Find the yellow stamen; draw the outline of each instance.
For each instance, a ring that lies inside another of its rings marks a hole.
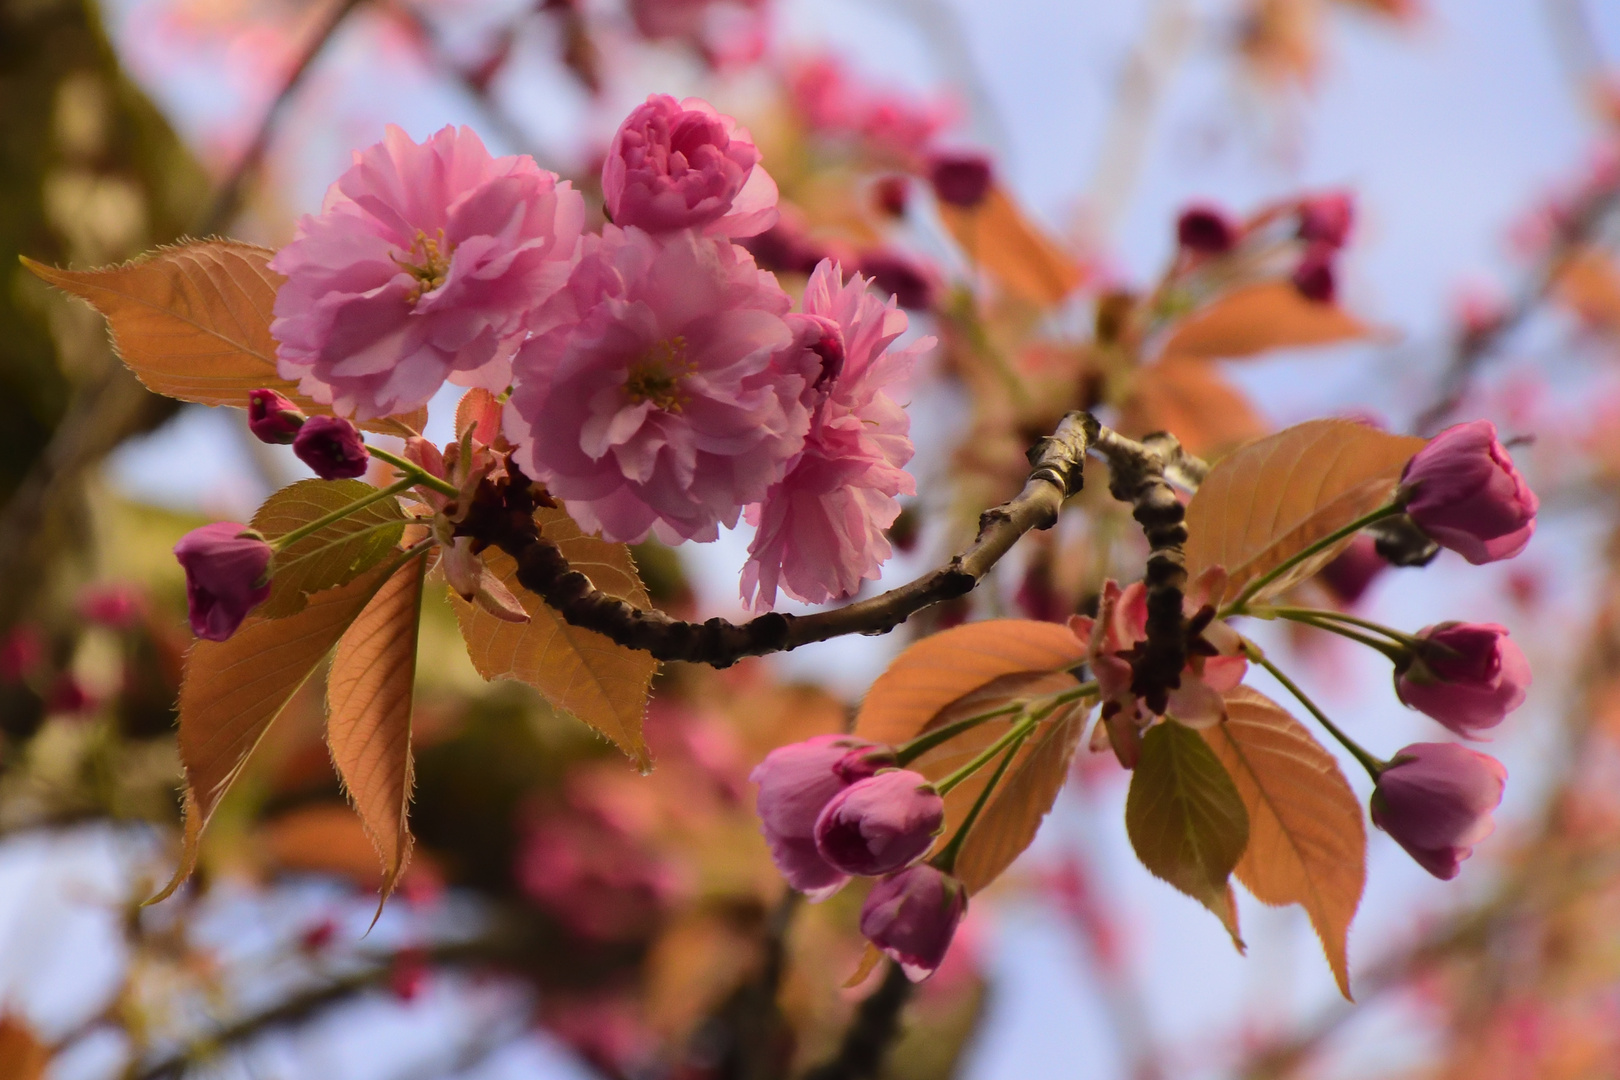
[[[409,261],[391,253],[390,258],[402,269],[417,279],[418,283],[412,289],[408,296],[409,302],[414,305],[423,295],[443,285],[448,273],[450,257],[454,249],[447,241],[442,228],[437,231],[437,238],[429,238],[422,230],[418,230],[411,248],[407,255],[416,261]]]
[[[624,387],[626,394],[632,403],[651,401],[657,408],[678,414],[689,399],[680,389],[681,380],[695,369],[695,365],[686,358],[686,344],[683,337],[678,336],[654,345],[640,360],[631,365]]]

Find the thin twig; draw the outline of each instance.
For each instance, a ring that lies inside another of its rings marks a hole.
[[[913,992],[913,985],[898,964],[889,961],[884,979],[876,991],[863,1000],[834,1057],[809,1071],[803,1080],[864,1080],[877,1074],[890,1047],[900,1031],[900,1013]]]
[[[346,19],[363,0],[335,0],[331,8],[312,34],[290,69],[279,91],[262,117],[254,137],[222,183],[212,203],[197,225],[196,234],[202,236],[214,235],[228,227],[240,208],[246,186],[261,166],[278,122],[288,103],[302,83],[314,62]]]

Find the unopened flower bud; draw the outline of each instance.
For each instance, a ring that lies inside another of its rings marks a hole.
[[[944,801],[925,776],[910,770],[891,770],[857,782],[835,795],[822,811],[815,824],[815,844],[827,863],[848,874],[880,875],[904,867],[925,854],[944,825]]]
[[[1405,747],[1379,776],[1371,804],[1372,822],[1392,836],[1426,871],[1443,880],[1457,877],[1461,861],[1471,856],[1473,847],[1494,831],[1493,811],[1501,802],[1507,773],[1499,761],[1454,743],[1420,743]]]
[[[980,204],[987,196],[993,181],[991,162],[984,155],[967,153],[936,154],[929,163],[929,178],[937,197],[944,203],[964,208],[972,208]]]
[[[307,418],[290,399],[270,389],[260,389],[250,392],[248,413],[250,430],[255,437],[264,442],[274,444],[291,444]]]
[[[1350,192],[1335,191],[1313,197],[1301,202],[1299,210],[1300,217],[1297,236],[1311,245],[1320,244],[1335,249],[1342,247],[1348,238],[1354,219],[1354,202]]]
[[[851,752],[875,750],[877,745],[851,736],[828,734],[772,750],[751,773],[749,779],[760,786],[755,807],[774,862],[790,885],[816,901],[832,894],[848,880],[848,876],[825,861],[815,845],[815,822],[830,800],[849,784],[836,769]]]
[[[932,866],[920,863],[880,880],[870,892],[861,910],[860,933],[898,964],[913,983],[924,980],[942,964],[957,927],[967,908],[967,891],[962,882]]]
[[[886,215],[895,218],[904,217],[909,203],[909,182],[907,177],[899,175],[890,175],[880,178],[874,185],[873,196],[878,208]]]
[[[1218,255],[1229,251],[1236,243],[1239,231],[1237,226],[1219,209],[1213,206],[1197,204],[1183,210],[1177,221],[1177,242],[1185,249],[1205,254]]]
[[[1336,296],[1336,277],[1334,265],[1335,249],[1326,245],[1317,244],[1310,247],[1293,272],[1291,281],[1300,294],[1307,299],[1319,303],[1332,303]]]
[[[1496,726],[1524,701],[1531,678],[1530,666],[1522,651],[1509,639],[1507,630],[1500,625],[1447,622],[1423,629],[1417,636],[1422,644],[1414,649],[1412,659],[1396,675],[1396,693],[1403,703],[1428,715],[1459,735],[1476,738],[1479,732]]]
[[[189,620],[196,636],[213,641],[225,641],[235,632],[251,610],[270,596],[271,586],[266,573],[274,551],[259,534],[236,522],[219,522],[193,530],[177,543],[173,552],[185,571]]]
[[[1479,420],[1450,427],[1433,438],[1406,466],[1397,498],[1419,527],[1441,545],[1456,551],[1471,563],[1480,564],[1513,557],[1524,549],[1534,532],[1539,501],[1518,472],[1505,448],[1497,439],[1495,426],[1489,420]]]
[[[860,257],[859,272],[872,279],[872,284],[879,294],[892,294],[900,307],[912,310],[930,310],[938,299],[939,286],[933,275],[925,266],[893,251],[877,250],[865,253]]]
[[[1390,566],[1379,553],[1373,537],[1361,535],[1355,538],[1339,555],[1322,568],[1321,581],[1338,600],[1347,605],[1353,605],[1359,601],[1374,580]]]
[[[359,432],[351,422],[340,417],[317,416],[306,420],[293,441],[294,453],[320,477],[329,480],[361,477],[366,471],[370,455]]]

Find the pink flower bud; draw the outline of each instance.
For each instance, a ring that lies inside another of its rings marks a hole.
[[[860,933],[896,962],[914,983],[931,976],[943,961],[957,927],[967,907],[967,890],[961,882],[930,865],[920,863],[880,880],[869,893],[860,916]]]
[[[874,200],[877,206],[885,215],[895,218],[905,217],[909,201],[910,193],[908,178],[902,175],[890,175],[882,177],[875,183],[873,192]]]
[[[0,686],[20,685],[35,674],[45,662],[47,646],[44,636],[38,627],[32,624],[24,623],[16,626],[0,643]]]
[[[751,773],[749,779],[760,786],[755,808],[774,861],[789,885],[817,901],[833,894],[848,880],[847,876],[826,862],[815,845],[815,824],[824,807],[849,784],[837,769],[853,752],[875,750],[877,745],[848,735],[829,734],[781,747],[769,753]]]
[[[1372,822],[1392,836],[1424,869],[1446,881],[1457,876],[1461,861],[1471,856],[1472,848],[1495,830],[1491,813],[1501,802],[1507,773],[1501,762],[1454,743],[1420,743],[1404,747],[1379,777],[1371,803]]]
[[[258,534],[239,523],[219,522],[193,530],[177,543],[173,552],[185,571],[189,618],[192,629],[198,637],[214,641],[225,641],[235,632],[250,611],[269,596],[271,587],[266,573],[274,551]]]
[[[147,612],[145,597],[136,585],[122,582],[108,582],[87,586],[79,593],[76,603],[78,614],[87,621],[114,630],[128,630],[139,624]]]
[[[1235,245],[1240,230],[1220,209],[1209,205],[1195,204],[1183,210],[1177,221],[1177,241],[1186,250],[1213,255],[1225,253]]]
[[[1354,605],[1363,596],[1374,580],[1389,568],[1389,563],[1377,552],[1377,544],[1370,536],[1359,535],[1341,553],[1324,567],[1321,574],[1321,581],[1336,598],[1347,605]]]
[[[293,401],[270,389],[259,389],[250,392],[248,413],[250,431],[261,441],[273,444],[291,444],[307,418]]]
[[[1478,420],[1450,427],[1436,436],[1406,464],[1398,497],[1411,517],[1434,541],[1453,550],[1475,565],[1513,557],[1523,550],[1533,534],[1539,501],[1515,468],[1509,454],[1496,437],[1496,428],[1489,420]]]
[[[1447,622],[1423,629],[1417,636],[1429,646],[1416,649],[1410,663],[1396,673],[1396,693],[1403,703],[1428,715],[1463,737],[1477,737],[1480,731],[1494,727],[1523,702],[1532,677],[1529,663],[1520,649],[1508,637],[1508,631],[1500,625]]]
[[[1300,217],[1297,236],[1310,244],[1321,244],[1335,249],[1343,246],[1348,238],[1354,219],[1354,202],[1350,193],[1338,190],[1302,201],[1299,210]]]
[[[632,111],[618,130],[603,166],[602,181],[605,203],[614,225],[639,227],[655,234],[690,227],[729,237],[754,236],[776,222],[777,189],[767,173],[758,166],[760,155],[747,131],[700,99],[690,98],[678,103],[668,95],[653,95]]]
[[[822,811],[815,824],[815,843],[823,858],[835,868],[849,874],[878,875],[902,868],[927,853],[944,822],[944,801],[926,777],[909,769],[886,771],[853,784],[836,794]]]
[[[1291,280],[1298,292],[1306,299],[1320,303],[1332,303],[1336,296],[1336,277],[1334,263],[1336,249],[1325,245],[1315,244],[1309,248],[1291,276]]]
[[[293,441],[294,453],[321,478],[331,480],[364,476],[370,455],[358,430],[346,419],[330,416],[315,416],[304,422]]]
[[[873,286],[880,295],[888,294],[893,296],[900,307],[913,310],[929,310],[935,305],[940,289],[937,280],[929,268],[897,252],[886,250],[876,250],[861,254],[857,272],[870,278]]]
[[[964,208],[975,208],[986,198],[993,183],[992,165],[987,158],[978,154],[957,153],[934,155],[928,165],[929,179],[939,200],[944,203]]]

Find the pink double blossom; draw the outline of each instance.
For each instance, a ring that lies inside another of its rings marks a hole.
[[[391,125],[382,142],[355,154],[354,165],[329,189],[320,215],[300,218],[296,238],[270,261],[271,268],[288,277],[277,293],[271,330],[278,341],[278,370],[283,378],[298,380],[302,392],[343,415],[363,420],[409,411],[424,404],[447,379],[500,391],[509,383],[510,355],[527,331],[524,317],[564,284],[574,261],[585,216],[581,195],[526,156],[492,157],[471,129],[446,127],[420,145]]]
[[[803,450],[750,516],[757,529],[742,576],[741,595],[757,609],[770,608],[779,589],[806,603],[820,603],[853,595],[863,580],[877,577],[892,548],[883,531],[899,516],[898,495],[915,493],[914,480],[902,469],[913,455],[908,416],[888,391],[909,374],[919,354],[933,345],[928,338],[896,351],[889,348],[908,325],[905,313],[872,295],[860,274],[845,282],[840,267],[824,259],[812,275],[804,293],[803,314],[794,319],[795,338],[791,349],[809,362],[806,399],[813,412]]]
[[[775,183],[760,164],[760,154],[747,130],[700,98],[681,100],[657,93],[635,108],[619,128],[603,166],[602,183],[605,203],[611,220],[619,226],[634,226],[655,234],[690,227],[715,235],[739,238],[760,234],[776,223],[778,193]]]
[[[803,358],[788,349],[795,336],[785,318],[792,303],[770,274],[759,270],[744,249],[686,229],[658,237],[636,228],[605,227],[601,237],[590,239],[566,294],[579,319],[529,339],[513,360],[516,386],[503,418],[506,435],[516,444],[515,459],[527,474],[544,482],[584,530],[614,541],[639,542],[653,533],[666,542],[716,540],[719,525],[734,526],[744,506],[762,499],[802,448],[811,417],[804,397],[809,384]]]

